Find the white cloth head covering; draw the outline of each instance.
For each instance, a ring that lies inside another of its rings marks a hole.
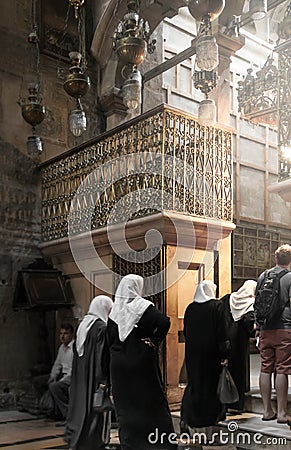
[[[80,358],[84,352],[84,345],[88,332],[96,320],[99,319],[106,323],[113,304],[112,300],[107,296],[103,295],[99,295],[94,298],[91,302],[88,312],[84,317],[79,326],[77,330],[76,341],[76,349]]]
[[[254,311],[255,290],[257,285],[256,281],[252,280],[247,280],[238,291],[231,294],[230,297],[230,310],[233,317],[234,321],[240,320],[243,315],[250,311]]]
[[[115,299],[109,318],[115,322],[118,326],[119,340],[124,342],[144,313],[147,308],[153,303],[141,297],[143,286],[143,279],[141,276],[134,274],[129,274],[122,278],[117,288],[115,295]]]
[[[193,302],[202,303],[203,303],[216,298],[216,292],[217,286],[212,281],[208,280],[204,280],[199,283],[194,296]]]

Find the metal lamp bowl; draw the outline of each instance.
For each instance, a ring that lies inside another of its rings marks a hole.
[[[201,21],[205,16],[209,15],[211,21],[218,17],[224,8],[225,4],[225,0],[189,0],[188,7],[190,13],[196,20]]]
[[[45,116],[45,107],[42,105],[38,103],[31,103],[27,104],[21,105],[22,115],[25,121],[34,127],[42,122]]]
[[[119,58],[126,64],[130,64],[137,65],[141,64],[144,58],[147,48],[147,44],[145,40],[140,38],[130,36],[119,39],[116,45],[116,50]]]
[[[63,86],[68,95],[77,98],[84,96],[88,91],[90,87],[90,81],[89,77],[81,73],[70,73],[67,77],[65,81]]]

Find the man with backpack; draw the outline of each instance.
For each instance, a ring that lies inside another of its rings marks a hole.
[[[288,375],[291,374],[291,307],[291,245],[285,244],[279,247],[275,252],[275,256],[276,266],[262,273],[258,279],[256,291],[256,297],[254,306],[257,326],[259,333],[259,347],[261,358],[260,387],[264,410],[264,414],[262,420],[268,421],[277,419],[277,423],[286,423],[291,424],[291,418],[288,414],[287,410],[288,388]],[[275,387],[277,399],[277,414],[273,411],[271,403],[271,380],[273,372],[276,374],[275,381]]]

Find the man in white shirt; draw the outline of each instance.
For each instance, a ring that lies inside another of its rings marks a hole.
[[[73,356],[74,330],[73,326],[69,323],[63,323],[60,327],[60,340],[61,344],[59,348],[57,356],[52,368],[50,374],[36,376],[31,380],[41,404],[43,396],[48,389],[54,402],[49,401],[50,404],[43,409],[43,405],[39,406],[42,412],[55,419],[65,419],[67,414],[69,399],[69,390],[72,366]]]
[[[73,358],[74,329],[70,323],[63,323],[60,327],[60,340],[61,344],[59,348],[58,353],[50,374],[48,381],[49,390],[54,400],[56,408],[56,415],[60,414],[64,420],[66,419],[69,401],[69,391]]]

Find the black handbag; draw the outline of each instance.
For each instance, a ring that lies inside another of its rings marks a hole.
[[[103,386],[105,387],[99,385],[93,396],[93,404],[92,406],[94,411],[100,413],[106,412],[115,410],[109,394],[109,390],[107,386]]]
[[[219,379],[217,390],[217,394],[219,399],[222,404],[229,404],[237,402],[239,400],[239,396],[237,388],[231,375],[227,367],[223,366]]]

